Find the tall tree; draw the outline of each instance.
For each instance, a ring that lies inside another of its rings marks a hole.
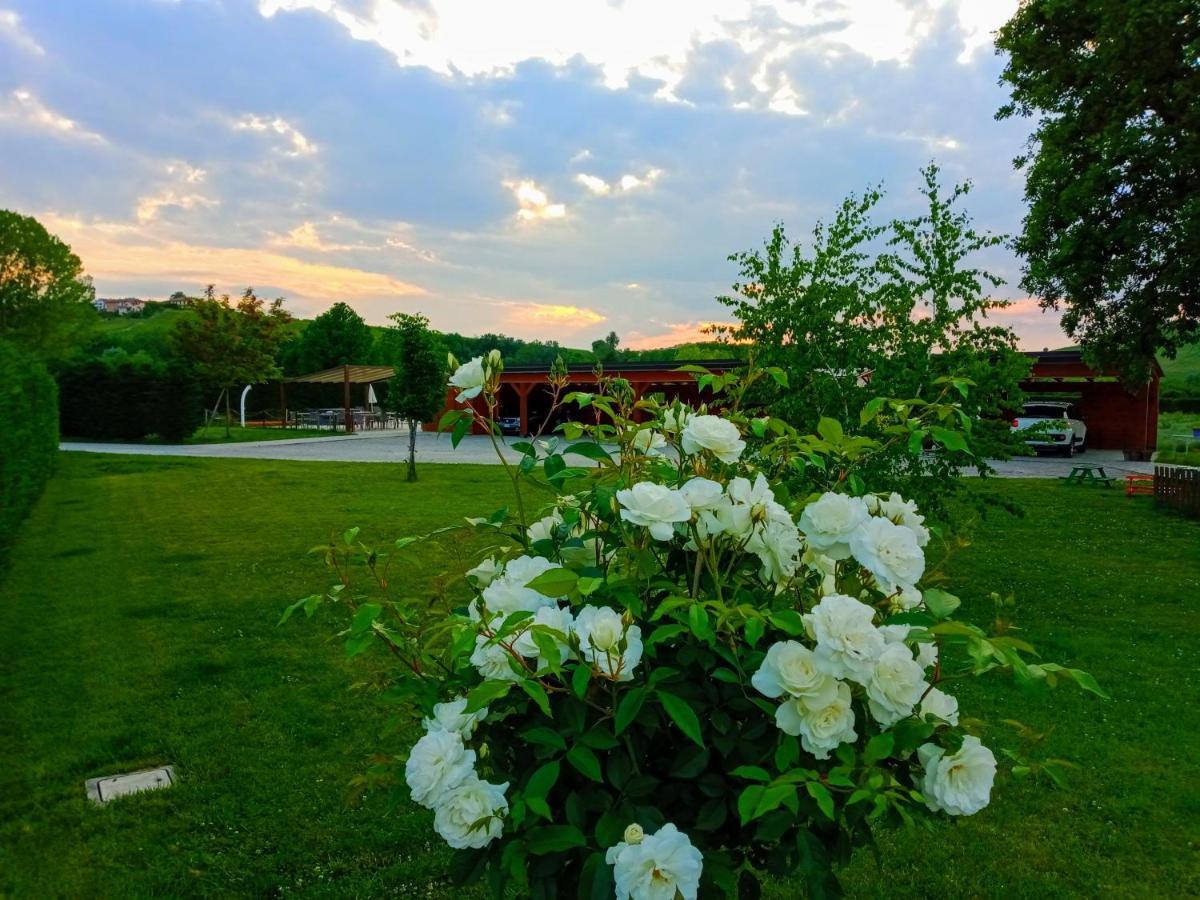
[[[36,219],[6,210],[0,210],[0,337],[7,338],[45,357],[61,357],[80,342],[95,319],[95,310],[91,307],[95,297],[91,279],[83,273],[81,261],[63,241],[48,232]]]
[[[1146,380],[1156,350],[1171,355],[1200,334],[1200,9],[1195,0],[1027,0],[1000,32],[996,45],[1010,57],[1001,79],[1012,89],[1012,100],[997,113],[999,119],[1022,115],[1037,120],[1025,153],[1015,163],[1026,170],[1027,216],[1017,246],[1027,262],[1023,285],[1047,307],[1064,308],[1063,325],[1096,362],[1117,366],[1132,383]]]
[[[292,318],[282,307],[282,298],[265,303],[248,287],[235,305],[227,294],[217,298],[213,286],[208,285],[203,299],[193,303],[194,315],[181,321],[173,334],[174,349],[193,363],[196,374],[209,388],[221,389],[225,407],[226,435],[230,428],[230,390],[241,386],[267,381],[281,374],[275,360],[279,345],[285,335],[285,326]]]
[[[301,339],[300,356],[305,368],[309,371],[350,364],[364,364],[372,350],[373,338],[371,329],[353,308],[342,301],[334,304],[307,326]]]
[[[394,340],[391,345],[396,349],[395,374],[389,385],[386,405],[409,426],[409,453],[407,473],[407,481],[417,481],[415,454],[417,433],[422,423],[432,420],[444,406],[447,387],[446,354],[436,334],[429,329],[429,320],[424,315],[398,313],[388,317],[393,321]]]

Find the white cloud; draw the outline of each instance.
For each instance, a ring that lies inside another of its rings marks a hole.
[[[20,16],[14,11],[6,9],[0,9],[0,38],[19,48],[30,55],[39,56],[45,56],[45,49],[30,35],[22,28]]]
[[[172,207],[185,210],[197,208],[212,208],[220,205],[218,200],[201,193],[193,188],[204,183],[207,176],[207,171],[183,161],[173,161],[166,164],[167,184],[154,193],[137,198],[135,212],[138,222],[145,223],[156,219],[163,208]]]
[[[246,131],[275,134],[283,138],[285,142],[282,152],[288,157],[306,157],[317,153],[317,147],[295,126],[279,116],[269,117],[252,114],[247,114],[233,121],[232,126],[235,131]]]
[[[604,180],[596,176],[584,173],[576,174],[576,181],[581,184],[593,194],[598,195],[607,195],[611,190],[611,186]]]
[[[531,180],[525,179],[518,181],[504,181],[504,185],[512,191],[519,205],[516,215],[521,221],[533,221],[545,219],[560,219],[566,215],[566,206],[561,203],[551,203],[548,195]]]
[[[907,62],[945,9],[954,10],[963,36],[963,62],[989,40],[989,32],[1011,16],[1019,0],[826,0],[817,4],[782,0],[690,0],[685,4],[654,0],[509,0],[503,3],[468,0],[429,0],[419,3],[389,0],[361,3],[356,0],[259,0],[259,12],[264,16],[309,9],[333,18],[356,39],[376,43],[391,53],[399,65],[425,67],[445,75],[474,77],[510,74],[521,61],[544,60],[559,66],[578,56],[600,67],[606,84],[611,88],[628,87],[632,74],[665,82],[656,95],[671,101],[693,55],[718,42],[734,40],[744,52],[767,52],[764,67],[780,61],[801,47],[819,46],[830,58],[854,51],[874,62]],[[770,110],[787,115],[804,114],[796,88],[759,70],[752,87],[763,94]],[[730,98],[730,105],[746,104],[745,98]]]
[[[648,187],[654,184],[662,174],[662,170],[658,168],[651,168],[641,176],[630,174],[623,175],[619,181],[620,189],[624,192],[628,192]]]
[[[67,139],[97,144],[107,144],[105,138],[99,134],[82,128],[79,123],[47,106],[29,91],[25,89],[15,89],[5,98],[0,99],[0,123],[6,122],[23,129],[42,132]]]

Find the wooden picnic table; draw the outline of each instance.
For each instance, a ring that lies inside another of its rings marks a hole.
[[[1107,475],[1102,465],[1088,464],[1078,464],[1073,466],[1071,473],[1061,478],[1068,484],[1079,484],[1092,485],[1097,484],[1107,487],[1111,487],[1115,479]]]

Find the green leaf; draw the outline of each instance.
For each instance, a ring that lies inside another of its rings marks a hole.
[[[553,716],[549,703],[549,699],[545,690],[539,682],[527,679],[519,682],[520,686],[534,701],[545,716],[552,718]]]
[[[941,444],[949,450],[970,453],[970,448],[964,436],[960,432],[950,429],[934,426],[930,428],[931,434],[935,441]]]
[[[583,744],[576,744],[567,752],[566,759],[584,776],[596,782],[604,783],[598,758],[592,750]]]
[[[565,739],[557,732],[547,727],[539,726],[521,733],[522,738],[529,743],[542,745],[565,751],[566,747]]]
[[[654,630],[644,642],[645,646],[651,646],[662,641],[667,640],[680,634],[688,631],[687,627],[678,623],[674,623],[660,626]]]
[[[765,369],[766,373],[772,377],[778,386],[785,388],[789,387],[789,380],[786,371],[778,367],[769,367]]]
[[[472,423],[470,418],[465,417],[458,420],[454,426],[451,437],[451,441],[452,447],[457,448],[463,437],[467,434],[471,427]]]
[[[560,774],[561,764],[556,760],[545,764],[536,770],[530,777],[525,789],[526,797],[538,797],[543,798],[547,796],[556,783]]]
[[[832,821],[835,817],[835,813],[833,797],[827,788],[819,782],[815,781],[811,781],[806,783],[805,787],[812,798],[816,801],[819,808],[824,815]]]
[[[529,830],[526,836],[526,845],[530,853],[540,855],[568,850],[573,848],[586,846],[587,841],[583,833],[579,829],[569,825],[553,825],[537,827]]]
[[[297,601],[286,608],[278,621],[277,626],[282,625],[287,622],[298,609],[303,608],[308,618],[311,618],[317,608],[323,601],[322,595],[311,595]]]
[[[574,571],[560,567],[556,567],[548,570],[527,583],[525,587],[532,589],[548,597],[560,597],[568,595],[575,589],[579,576]]]
[[[576,667],[571,676],[571,682],[572,688],[577,697],[583,699],[586,695],[592,672],[591,666],[585,662],[581,662]]]
[[[701,604],[694,604],[688,610],[688,619],[692,633],[698,638],[706,641],[711,640],[713,636],[707,610]]]
[[[800,614],[794,610],[787,609],[770,612],[771,623],[789,635],[794,636],[805,634],[805,628],[803,620]]]
[[[479,710],[487,706],[494,701],[507,695],[512,686],[512,682],[506,681],[485,681],[469,691],[467,695],[467,704],[464,710],[465,715]]]
[[[748,824],[751,820],[754,812],[765,790],[764,786],[755,784],[745,788],[739,797],[737,806],[742,825]]]
[[[646,693],[643,688],[634,688],[624,695],[617,707],[614,724],[614,731],[618,736],[634,721],[640,711],[645,699]]]
[[[890,732],[883,732],[872,737],[868,743],[863,753],[863,764],[871,765],[890,756],[893,751],[895,735]]]
[[[865,425],[872,420],[877,417],[886,402],[886,398],[880,397],[876,397],[871,400],[864,406],[860,412],[860,425]]]
[[[761,798],[755,808],[752,818],[758,818],[777,808],[790,797],[795,798],[796,786],[789,784],[776,784],[766,787]]]
[[[343,536],[343,540],[346,545],[352,545],[360,532],[360,527],[353,527],[344,532]]]
[[[932,615],[939,619],[948,618],[961,604],[961,600],[956,596],[937,588],[927,588],[922,595],[925,606]]]
[[[765,621],[760,618],[751,618],[746,621],[744,628],[745,637],[747,642],[751,647],[755,647],[764,634],[765,628]]]
[[[675,695],[659,690],[656,694],[661,704],[675,724],[694,742],[700,747],[704,747],[699,719],[687,701]]]
[[[767,771],[757,766],[743,765],[734,769],[730,772],[730,776],[742,778],[753,781],[758,781],[766,783],[771,781],[771,776]]]
[[[844,433],[841,425],[837,420],[823,416],[818,422],[817,431],[821,438],[833,444],[840,444],[844,438]]]
[[[776,769],[781,772],[785,772],[798,761],[800,752],[799,743],[795,737],[781,734],[780,741],[775,753],[774,760]]]
[[[605,854],[600,851],[587,856],[580,874],[578,896],[579,900],[609,900],[614,894],[613,867],[607,864]]]
[[[379,615],[382,610],[382,605],[375,603],[364,603],[356,611],[351,622],[350,629],[351,633],[357,635],[369,631],[374,621]]]
[[[570,445],[564,449],[563,453],[570,453],[610,464],[612,463],[612,458],[609,452],[604,449],[600,444],[591,442],[579,442]]]

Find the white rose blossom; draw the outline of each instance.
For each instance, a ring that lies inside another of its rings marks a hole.
[[[929,686],[924,679],[924,671],[914,658],[911,651],[903,642],[888,643],[876,660],[866,687],[869,708],[876,721],[885,728],[909,716]]]
[[[674,535],[674,523],[690,521],[691,510],[681,492],[656,483],[643,481],[635,484],[631,488],[618,491],[616,497],[621,507],[620,517],[634,525],[647,527],[652,537],[661,541],[670,540]]]
[[[635,432],[631,444],[634,449],[645,456],[656,457],[662,455],[662,449],[667,446],[667,441],[663,434],[651,428],[644,428]]]
[[[988,805],[996,771],[996,762],[993,753],[981,744],[977,736],[967,735],[957,753],[947,756],[944,749],[931,743],[925,744],[918,748],[918,758],[925,771],[920,787],[928,808],[935,812],[943,811],[954,816],[970,816]]]
[[[671,434],[676,434],[682,430],[689,419],[695,415],[694,411],[686,407],[680,407],[677,409],[667,409],[664,413],[662,430],[666,433]]]
[[[895,524],[891,520],[880,517],[872,517],[858,527],[850,539],[850,546],[854,559],[874,576],[881,590],[888,595],[900,589],[913,587],[924,573],[925,565],[924,555],[912,530]]]
[[[959,709],[957,699],[935,687],[929,690],[922,700],[919,709],[919,715],[923,718],[930,715],[955,726],[959,724]]]
[[[701,511],[717,509],[725,498],[723,485],[715,481],[698,476],[690,479],[682,485],[679,491],[693,513]]]
[[[475,751],[465,748],[461,735],[456,732],[438,730],[428,732],[413,747],[405,767],[405,776],[413,801],[427,808],[435,808],[446,793],[474,774]]]
[[[640,662],[643,650],[640,626],[634,625],[626,626],[620,614],[611,608],[588,605],[581,608],[575,619],[574,631],[578,638],[582,657],[604,675],[621,682],[632,681],[634,670]],[[620,650],[621,641],[625,641],[625,651]]]
[[[476,566],[466,572],[468,579],[479,589],[484,588],[503,573],[503,563],[498,561],[493,557],[489,557],[481,562]]]
[[[482,592],[482,599],[490,614],[500,614],[506,616],[517,611],[535,612],[541,607],[554,605],[556,598],[550,598],[527,586],[529,582],[548,571],[561,567],[549,560],[542,557],[519,556],[511,560],[505,565],[503,574],[490,582]],[[473,604],[471,609],[473,618],[479,619],[477,607]]]
[[[498,642],[491,642],[487,635],[479,634],[476,638],[476,647],[469,660],[485,680],[518,681],[524,677],[512,668],[512,654]],[[497,627],[501,624],[500,617],[496,617],[492,623]]]
[[[746,544],[746,549],[758,556],[761,564],[760,574],[764,581],[776,583],[788,580],[795,574],[803,547],[799,531],[790,519],[784,520],[772,519],[756,529]]]
[[[450,847],[457,849],[482,848],[501,835],[503,828],[503,818],[509,808],[505,793],[508,783],[498,785],[483,781],[473,774],[445,794],[435,809],[434,828]]]
[[[884,650],[885,637],[873,623],[875,610],[851,597],[840,594],[826,595],[803,619],[809,634],[818,643],[814,651],[819,669],[836,678],[846,678],[863,684],[869,678],[876,658]]]
[[[888,499],[879,501],[879,513],[897,524],[907,528],[912,531],[919,547],[924,547],[928,544],[930,537],[930,532],[924,524],[924,517],[918,511],[917,505],[912,501],[906,501],[898,494],[893,492]]]
[[[427,731],[445,731],[459,734],[465,740],[471,737],[480,721],[488,715],[488,708],[484,707],[470,714],[465,713],[467,702],[466,697],[460,697],[455,700],[434,705],[432,717],[423,719],[423,725]]]
[[[802,511],[798,524],[809,545],[834,560],[847,559],[851,554],[849,542],[852,534],[870,517],[863,499],[827,491],[817,500],[808,504]]]
[[[751,682],[755,689],[768,698],[775,699],[787,694],[791,698],[803,699],[808,703],[819,708],[827,706],[836,700],[838,681],[818,669],[815,654],[801,643],[790,640],[775,643],[768,650],[762,664],[752,677]]]
[[[919,664],[925,669],[936,666],[939,660],[939,651],[937,642],[928,641],[930,642],[922,642],[917,645],[916,657]]]
[[[736,425],[715,415],[697,415],[689,418],[683,428],[681,436],[681,442],[684,452],[690,455],[707,449],[723,462],[731,464],[736,462],[746,446]]]
[[[545,626],[562,634],[564,640],[553,637],[558,653],[558,659],[553,662],[561,664],[571,656],[570,646],[564,641],[569,639],[574,627],[574,620],[568,607],[553,606],[540,608],[529,621],[521,624],[530,626],[537,625]],[[537,658],[539,666],[549,661],[543,658],[540,649],[535,641],[531,630],[525,630],[513,642],[513,648],[524,657]]]
[[[776,712],[776,725],[786,734],[800,737],[803,748],[819,759],[827,759],[832,751],[842,744],[854,741],[856,737],[855,724],[851,690],[845,682],[838,682],[833,701],[823,706],[809,706],[803,699],[794,699],[783,702]]]
[[[459,366],[449,379],[450,386],[461,389],[456,398],[456,402],[460,403],[476,397],[481,393],[486,382],[486,372],[483,363],[483,357],[476,357]]]
[[[555,529],[563,524],[563,517],[557,509],[553,512],[530,525],[526,532],[527,538],[533,543],[545,540],[551,540]]]
[[[607,850],[606,861],[614,867],[615,900],[675,900],[676,896],[688,900],[696,900],[703,866],[703,855],[691,843],[686,834],[680,832],[673,824],[667,823],[654,834],[644,836],[639,843],[620,842]]]

